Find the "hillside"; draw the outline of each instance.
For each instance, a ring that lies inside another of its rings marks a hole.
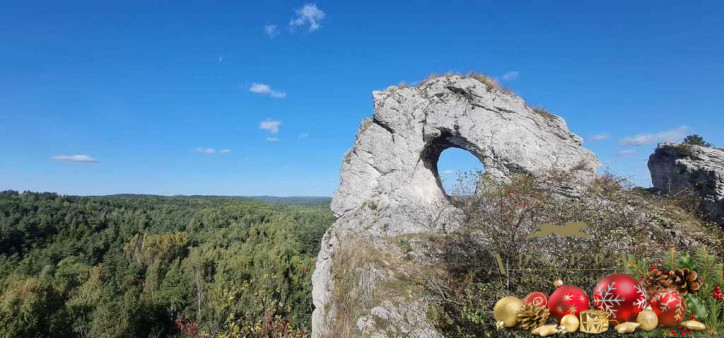
[[[96,197],[75,197],[52,194],[0,192],[0,319],[0,337],[37,337],[50,336],[133,337],[211,334],[216,336],[261,335],[272,331],[289,330],[302,334],[309,329],[312,309],[310,279],[321,237],[333,221],[328,205],[320,202],[312,206],[269,204],[245,198],[201,197],[170,197],[127,195]]]

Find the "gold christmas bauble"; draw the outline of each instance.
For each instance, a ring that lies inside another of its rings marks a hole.
[[[579,320],[577,316],[572,314],[567,314],[561,318],[560,324],[565,327],[566,331],[569,333],[575,332],[578,330],[579,324]]]
[[[516,326],[518,323],[518,314],[524,305],[522,300],[512,296],[508,296],[501,299],[496,303],[493,311],[494,317],[496,321],[503,321],[504,327],[508,328]]]
[[[644,331],[652,331],[657,327],[658,323],[658,318],[656,314],[650,306],[638,314],[637,318],[637,322],[642,325],[638,328]]]

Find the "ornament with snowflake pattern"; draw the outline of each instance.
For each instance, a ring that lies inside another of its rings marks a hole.
[[[583,289],[572,285],[562,285],[562,281],[557,281],[556,284],[557,288],[550,297],[548,303],[548,307],[550,312],[550,316],[559,322],[562,317],[568,314],[572,314],[576,316],[582,311],[590,309],[590,299]]]
[[[647,298],[645,290],[642,284],[633,276],[623,273],[615,273],[607,276],[598,283],[593,293],[593,307],[610,313],[610,320],[609,324],[612,326],[626,322],[636,322],[637,315],[647,307]]]
[[[658,318],[658,327],[674,327],[679,324],[683,320],[686,313],[686,300],[680,293],[674,290],[668,289],[666,290],[658,291],[651,296],[650,303],[652,309],[656,314]]]

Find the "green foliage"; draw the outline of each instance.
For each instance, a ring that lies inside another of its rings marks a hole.
[[[322,235],[334,220],[326,204],[293,205],[269,204],[246,199],[213,197],[173,198],[150,196],[71,197],[48,193],[1,192],[0,198],[0,337],[86,336],[97,337],[132,337],[193,335],[230,337],[305,336],[313,306],[311,300],[311,276]]]
[[[693,134],[686,137],[683,142],[685,144],[702,146],[707,147],[711,147],[713,146],[710,142],[705,141],[703,137],[697,134]]]

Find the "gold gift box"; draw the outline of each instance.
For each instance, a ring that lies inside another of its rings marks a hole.
[[[597,334],[607,331],[609,326],[609,319],[610,315],[608,312],[600,310],[584,310],[579,313],[580,323],[580,330],[581,332]]]

